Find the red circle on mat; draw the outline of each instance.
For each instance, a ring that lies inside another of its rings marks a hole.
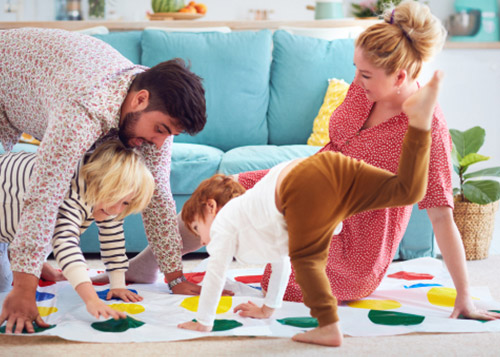
[[[401,271],[387,276],[390,278],[400,279],[409,280],[430,280],[434,278],[434,276],[429,274],[411,272]]]

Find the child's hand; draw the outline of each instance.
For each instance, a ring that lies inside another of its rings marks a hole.
[[[187,322],[183,323],[177,325],[178,329],[179,328],[191,330],[195,331],[206,332],[210,332],[212,329],[212,327],[206,326],[198,322],[190,321]]]
[[[101,299],[97,298],[98,299],[91,299],[86,303],[87,311],[96,318],[102,316],[106,319],[111,317],[116,320],[126,318],[126,314],[123,312],[114,310],[103,302]]]
[[[264,305],[261,308],[249,300],[248,303],[243,303],[239,305],[234,308],[234,313],[240,311],[239,315],[243,317],[247,317],[263,319],[268,318],[274,313],[274,309]]]
[[[110,289],[106,297],[106,300],[109,300],[113,298],[113,297],[118,298],[124,301],[125,302],[138,302],[143,300],[143,298],[142,297],[127,289]]]

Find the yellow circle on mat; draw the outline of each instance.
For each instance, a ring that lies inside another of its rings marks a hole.
[[[429,301],[432,305],[448,307],[453,307],[455,302],[456,296],[456,289],[443,287],[439,288],[434,287],[430,289],[427,293],[427,297]]]
[[[193,297],[189,297],[184,299],[181,304],[180,306],[183,307],[188,310],[193,312],[197,312],[198,307],[199,303],[199,296],[195,296]],[[216,312],[216,314],[221,314],[226,312],[229,311],[232,305],[232,297],[230,296],[222,296],[219,302]]]
[[[427,293],[427,297],[429,301],[432,305],[447,307],[452,307],[454,306],[457,293],[456,294],[456,289],[452,288],[442,287],[432,287]],[[475,300],[479,300],[479,298],[473,297],[471,298]]]
[[[141,313],[145,311],[145,309],[142,305],[134,304],[130,304],[120,303],[118,304],[112,304],[108,306],[112,308],[113,309],[119,311],[125,312],[131,314],[137,314]]]
[[[38,310],[41,317],[45,317],[48,316],[53,313],[57,312],[59,310],[55,307],[45,307],[37,306]]]
[[[397,309],[403,305],[397,301],[391,300],[384,300],[368,299],[365,300],[353,301],[347,303],[349,307],[376,310],[384,310]]]

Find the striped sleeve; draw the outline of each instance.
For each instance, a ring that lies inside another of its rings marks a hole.
[[[11,243],[14,239],[18,222],[20,218],[24,194],[26,192],[35,161],[35,153],[20,152],[8,154],[0,155],[0,242],[7,243]]]
[[[80,234],[87,229],[92,221],[90,208],[84,202],[80,195],[84,188],[83,180],[77,180],[76,177],[80,170],[81,161],[78,165],[77,170],[71,181],[71,185],[63,203],[59,208],[57,219],[52,240],[53,253],[56,260],[64,275],[74,288],[84,282],[91,282],[87,272],[87,265],[80,247]]]
[[[105,265],[110,281],[110,289],[125,288],[125,273],[128,268],[128,259],[126,255],[125,244],[125,239],[123,227],[123,220],[117,221],[118,220],[108,219],[110,220],[96,221],[99,231],[99,236],[101,255],[101,259]]]

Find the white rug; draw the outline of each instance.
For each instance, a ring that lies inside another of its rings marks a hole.
[[[66,281],[38,288],[38,307],[45,321],[55,326],[50,329],[33,334],[57,336],[69,340],[88,342],[149,342],[182,340],[213,336],[260,336],[289,337],[308,328],[292,326],[278,322],[291,318],[299,318],[300,322],[309,317],[309,310],[301,303],[284,302],[283,306],[270,319],[262,320],[242,318],[232,312],[232,308],[240,303],[251,300],[258,304],[262,304],[262,294],[257,283],[246,284],[235,281],[235,277],[261,275],[263,269],[239,269],[231,271],[225,288],[235,291],[235,297],[223,297],[219,306],[220,312],[216,316],[222,325],[239,323],[241,326],[223,331],[203,333],[178,329],[176,324],[195,319],[196,301],[197,297],[172,295],[164,282],[160,280],[153,284],[131,284],[126,287],[137,291],[145,299],[139,303],[124,303],[118,300],[106,301],[115,308],[125,312],[136,321],[145,323],[137,327],[131,327],[123,321],[121,328],[129,328],[122,332],[103,332],[91,327],[93,323],[105,321],[95,319],[86,310],[85,306],[76,293]],[[483,322],[471,320],[449,318],[456,293],[450,278],[441,261],[429,257],[404,262],[393,263],[379,288],[367,298],[338,306],[343,334],[354,336],[374,336],[403,334],[415,332],[475,332],[500,331],[500,321]],[[500,310],[500,304],[492,299],[487,287],[470,288],[478,307],[490,310]],[[193,272],[204,271],[204,260]],[[96,286],[96,291],[105,291],[109,286]],[[3,293],[0,297],[1,304],[7,293]],[[98,274],[93,269],[90,274]]]

